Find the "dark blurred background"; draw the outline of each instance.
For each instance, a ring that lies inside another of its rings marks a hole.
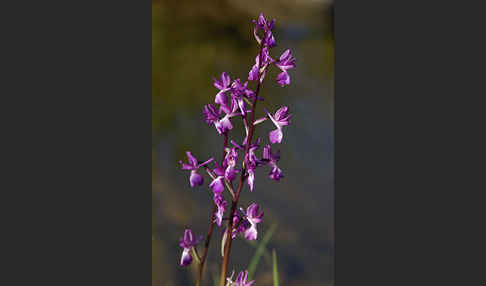
[[[265,212],[264,223],[259,225],[260,239],[274,222],[279,226],[267,246],[267,250],[276,249],[278,258],[280,285],[334,285],[334,92],[333,88],[334,70],[334,51],[332,2],[324,0],[260,1],[177,1],[152,1],[152,173],[152,256],[152,286],[194,285],[195,267],[183,268],[179,266],[181,250],[177,243],[187,224],[197,234],[206,234],[212,199],[208,194],[208,176],[203,187],[191,189],[188,182],[189,172],[180,170],[179,160],[186,160],[184,152],[189,149],[201,161],[213,156],[220,161],[223,141],[214,128],[205,123],[201,112],[204,104],[213,103],[216,92],[212,79],[226,70],[233,79],[238,77],[245,81],[257,54],[257,45],[252,33],[252,21],[262,11],[267,18],[276,18],[274,34],[277,44],[271,51],[272,58],[278,58],[285,49],[289,48],[296,59],[297,68],[290,70],[291,85],[281,88],[274,80],[279,71],[273,66],[265,78],[261,95],[266,99],[257,107],[257,117],[264,116],[263,107],[273,111],[286,104],[293,115],[292,124],[285,128],[279,165],[285,176],[279,183],[268,179],[268,167],[257,170],[254,193],[250,193],[246,186],[240,200],[243,206],[255,201],[259,203]],[[233,242],[229,270],[239,271],[246,268],[256,249],[242,238]],[[216,227],[212,239],[204,285],[213,285],[212,277],[219,272],[221,228]],[[271,285],[271,264],[263,257],[255,274],[256,286]],[[268,132],[274,128],[269,121],[256,128],[256,135],[268,142]],[[238,123],[233,132],[240,143],[243,132]]]

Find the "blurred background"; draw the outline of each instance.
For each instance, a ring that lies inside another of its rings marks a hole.
[[[271,51],[272,58],[278,58],[287,47],[296,59],[296,68],[290,70],[291,84],[283,88],[274,81],[279,71],[273,66],[266,77],[260,95],[266,99],[257,106],[257,118],[264,116],[263,107],[273,111],[286,104],[293,115],[292,124],[284,129],[284,141],[278,147],[282,150],[279,165],[285,176],[279,183],[268,179],[268,168],[258,168],[253,194],[245,187],[240,198],[241,205],[246,207],[252,202],[259,202],[265,213],[264,222],[258,226],[260,240],[274,223],[278,226],[266,248],[269,252],[276,248],[281,285],[334,285],[334,50],[332,1],[322,0],[239,1],[235,0],[201,1],[178,0],[152,2],[152,224],[152,286],[194,285],[195,267],[183,268],[179,266],[181,250],[178,244],[185,227],[189,226],[197,234],[206,234],[212,199],[208,194],[209,177],[205,174],[205,185],[191,189],[188,180],[189,172],[180,170],[179,160],[186,160],[185,151],[190,149],[200,161],[212,157],[221,160],[223,139],[214,128],[203,121],[202,105],[213,103],[217,90],[213,85],[212,77],[219,77],[223,71],[228,72],[232,80],[239,77],[245,82],[257,54],[257,45],[252,33],[252,21],[262,11],[267,18],[276,18],[274,33],[277,44]],[[247,268],[256,248],[243,239],[236,239],[232,246],[229,270],[239,271]],[[205,285],[214,285],[212,277],[219,274],[221,229],[215,226],[205,272]],[[272,285],[271,263],[265,256],[260,262],[254,277],[258,286]],[[255,129],[255,135],[268,142],[268,132],[274,128],[269,121]],[[237,123],[232,132],[236,141],[242,142],[244,130]],[[254,89],[255,85],[252,81],[249,86]]]

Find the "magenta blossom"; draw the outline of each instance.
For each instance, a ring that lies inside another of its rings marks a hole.
[[[246,269],[245,271],[241,271],[234,282],[232,280],[233,274],[234,276],[234,270],[231,275],[227,280],[230,286],[251,286],[255,281],[253,280],[249,282],[247,281],[248,279],[248,272]]]
[[[268,116],[277,128],[269,133],[269,140],[270,140],[272,144],[279,143],[281,143],[283,136],[282,127],[290,124],[290,119],[292,115],[287,115],[288,111],[288,107],[287,106],[283,106],[275,112],[275,114],[273,117],[266,109],[265,112],[266,112]]]
[[[249,222],[244,218],[235,210],[233,218],[233,220],[232,239],[236,238],[237,234],[243,233],[251,226]],[[228,229],[224,228],[222,233],[225,237],[226,234],[226,230]]]
[[[221,114],[213,105],[209,104],[208,104],[204,106],[203,112],[204,118],[207,124],[214,124],[219,121],[220,114]]]
[[[270,178],[277,181],[284,177],[280,168],[278,168],[277,163],[280,159],[280,150],[279,150],[274,154],[272,153],[272,149],[270,145],[268,144],[264,147],[263,156],[263,160],[269,164],[272,168],[269,175]]]
[[[259,147],[260,139],[261,138],[257,138],[256,142],[250,145],[248,153],[245,157],[245,164],[247,168],[248,176],[247,181],[251,192],[254,188],[255,171],[257,167],[261,166],[263,162],[256,157],[255,152]],[[231,140],[231,142],[237,149],[244,150],[244,147],[239,145],[235,141]],[[246,143],[246,136],[242,144],[243,145],[247,144]]]
[[[261,73],[260,80],[260,84],[264,80],[266,72],[266,68],[275,61],[269,54],[269,51],[267,47],[262,48],[262,61],[260,64],[260,55],[257,55],[256,59],[255,60],[255,65],[250,69],[248,80],[257,80],[259,75],[259,73]],[[259,69],[260,66],[260,71]]]
[[[255,203],[252,203],[247,209],[246,213],[246,217],[249,223],[250,223],[250,227],[246,230],[244,234],[246,239],[251,240],[256,240],[258,232],[257,231],[257,224],[261,222],[264,214],[263,211],[259,214],[258,213],[259,206]]]
[[[223,72],[221,76],[221,81],[216,80],[218,79],[213,78],[214,82],[214,86],[221,91],[225,92],[225,91],[229,90],[230,86],[230,80],[231,82],[229,75],[225,72]]]
[[[227,180],[232,181],[236,178],[236,175],[241,171],[235,168],[237,161],[238,157],[238,153],[236,149],[237,148],[231,148],[227,153],[225,158],[223,162],[223,167],[227,166],[226,167],[224,174],[224,176]]]
[[[280,57],[279,61],[275,63],[276,66],[282,70],[282,71],[277,77],[277,81],[282,87],[290,84],[290,77],[287,72],[287,70],[288,70],[295,67],[295,58],[293,58],[289,49],[287,49]]]
[[[202,240],[202,234],[199,239],[196,240],[193,235],[192,231],[190,229],[186,229],[184,233],[184,236],[180,238],[180,243],[179,245],[183,248],[183,252],[181,258],[180,265],[183,266],[187,266],[191,264],[193,259],[190,250]]]
[[[259,19],[255,20],[251,21],[255,24],[253,32],[256,40],[260,45],[262,40],[258,34],[258,32],[262,29],[264,38],[263,41],[264,46],[269,47],[274,47],[276,44],[275,39],[271,31],[274,27],[275,19],[273,19],[269,21],[265,18],[263,13],[261,13],[258,18]]]
[[[259,148],[260,138],[258,138],[256,142],[250,145],[248,153],[246,157],[245,158],[245,162],[247,165],[248,172],[248,176],[247,181],[251,192],[252,192],[254,188],[255,172],[256,168],[261,165],[262,161],[257,158],[255,154],[255,151]]]
[[[203,184],[204,180],[203,176],[202,176],[196,172],[200,167],[205,165],[209,163],[214,160],[214,158],[210,158],[210,159],[200,164],[198,164],[198,162],[196,158],[192,155],[190,151],[186,151],[186,153],[188,160],[189,164],[183,163],[185,162],[179,161],[179,162],[182,166],[183,171],[184,170],[191,170],[191,174],[189,179],[191,188],[195,185],[201,186]]]
[[[240,79],[238,78],[232,83],[231,90],[232,100],[236,101],[238,106],[240,109],[242,116],[246,116],[247,111],[246,110],[246,103],[245,103],[243,98],[245,97],[250,99],[254,98],[255,94],[252,90],[247,88],[248,84],[248,81],[241,85]]]
[[[223,217],[225,209],[227,205],[227,203],[224,199],[224,198],[220,193],[216,193],[214,197],[214,201],[218,209],[214,215],[215,215],[215,221],[217,225],[221,227]]]
[[[224,190],[224,176],[218,176],[211,182],[209,186],[215,194],[221,194]]]

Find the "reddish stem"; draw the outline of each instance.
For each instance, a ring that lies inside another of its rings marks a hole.
[[[234,213],[236,209],[241,190],[244,184],[245,175],[246,169],[246,165],[242,170],[238,187],[234,198],[233,198],[227,230],[227,239],[225,243],[224,254],[221,271],[220,278],[220,286],[225,286],[226,280],[226,276],[230,253],[232,240],[231,236],[233,228],[233,221]],[[262,62],[263,39],[260,45],[258,70],[259,72],[258,80],[255,95],[253,102],[252,109],[250,114],[249,129],[245,147],[244,158],[247,156],[251,142],[254,130],[254,125],[256,105],[261,83],[260,79],[261,75],[260,70]]]
[[[203,272],[204,267],[209,247],[213,229],[214,219],[214,213],[215,213],[217,209],[217,205],[213,202],[213,207],[211,212],[210,217],[209,227],[204,246],[203,254],[201,258],[201,262],[199,266],[196,284],[198,286],[202,285],[201,284]],[[223,154],[222,158],[221,163],[222,164],[224,160],[226,152],[225,150],[227,146],[228,142],[228,134],[224,133],[225,138],[224,136]]]

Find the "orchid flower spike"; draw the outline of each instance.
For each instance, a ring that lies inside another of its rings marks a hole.
[[[270,140],[272,144],[279,143],[281,143],[283,136],[283,131],[282,133],[283,126],[286,126],[290,124],[290,119],[292,115],[287,115],[288,111],[288,106],[284,106],[277,110],[273,116],[265,109],[265,113],[266,112],[268,116],[277,128],[269,133],[269,140]]]
[[[210,159],[200,164],[198,164],[198,160],[194,157],[190,151],[186,151],[186,155],[188,159],[189,164],[179,161],[179,162],[182,166],[182,170],[191,170],[191,174],[189,179],[190,185],[192,188],[196,185],[200,186],[203,184],[204,180],[203,176],[197,173],[197,170],[201,167],[209,163],[214,160],[214,158],[210,158]]]

